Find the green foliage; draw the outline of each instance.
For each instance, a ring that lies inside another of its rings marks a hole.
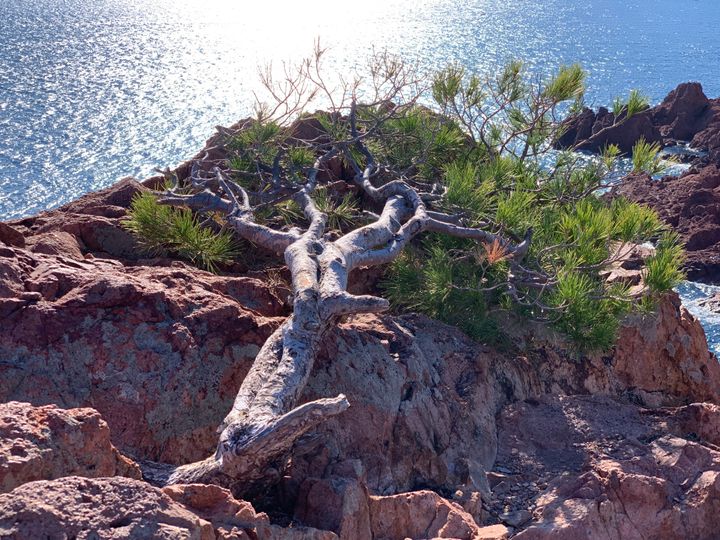
[[[314,198],[315,203],[318,209],[326,214],[328,218],[328,226],[334,230],[342,230],[351,226],[355,223],[359,211],[356,203],[353,197],[350,193],[344,195],[340,201],[335,201],[326,188],[320,188],[315,191]]]
[[[647,97],[640,92],[639,90],[633,89],[626,100],[618,97],[613,101],[613,112],[617,118],[621,116],[628,119],[636,114],[645,110],[649,107],[649,103]]]
[[[554,102],[561,102],[582,97],[585,91],[585,84],[586,74],[579,64],[574,64],[570,66],[562,66],[559,70],[548,82],[543,92],[543,97]]]
[[[393,165],[395,169],[408,171],[424,178],[432,178],[441,171],[447,162],[457,158],[469,147],[467,137],[457,124],[422,107],[410,107],[400,116],[387,121],[378,135],[368,142],[368,146],[374,151],[377,159]]]
[[[459,328],[477,340],[499,344],[503,338],[496,320],[490,315],[487,295],[474,289],[483,275],[495,272],[486,260],[479,262],[474,258],[465,259],[456,255],[466,249],[472,249],[472,243],[434,235],[423,242],[420,247],[405,251],[392,263],[388,278],[382,285],[391,303],[402,308],[421,312]]]
[[[684,278],[684,274],[680,269],[684,259],[684,255],[681,242],[679,236],[674,232],[665,232],[660,238],[657,244],[655,254],[647,260],[644,273],[644,280],[652,292],[659,293],[669,290],[679,284]]]
[[[214,272],[219,265],[231,262],[238,252],[231,232],[217,232],[200,224],[196,216],[188,209],[178,209],[159,204],[154,195],[145,193],[134,196],[128,218],[123,225],[138,237],[142,246],[149,254],[160,255],[171,253],[185,259],[198,266]]]
[[[667,169],[669,162],[660,158],[660,153],[661,147],[659,143],[649,143],[642,137],[633,147],[632,155],[633,173],[646,172],[651,175],[659,174]]]
[[[496,156],[510,153],[522,161],[538,156],[548,150],[554,140],[559,138],[566,126],[556,120],[561,106],[574,111],[581,111],[585,87],[586,74],[579,65],[563,66],[543,83],[534,83],[528,75],[521,61],[512,61],[500,69],[497,76],[483,79],[475,75],[467,75],[465,69],[456,65],[452,65],[438,72],[433,79],[432,95],[442,114],[455,120],[485,153]]]
[[[632,304],[622,299],[624,295],[614,286],[615,292],[589,275],[580,272],[566,271],[559,275],[558,281],[549,298],[550,303],[561,310],[559,318],[554,322],[555,327],[566,335],[582,349],[606,349],[613,344],[622,317],[631,310]]]
[[[272,162],[276,148],[276,144],[282,131],[279,125],[273,122],[250,121],[246,127],[235,137],[229,142],[228,147],[233,153],[231,157],[231,166],[235,169],[243,171],[252,169],[257,160],[264,160]]]
[[[535,86],[524,76],[522,63],[513,62],[488,81],[467,75],[463,67],[451,66],[435,75],[431,92],[442,113],[461,125],[475,143],[445,161],[440,178],[445,188],[444,207],[465,216],[466,223],[519,241],[528,229],[534,230],[529,253],[518,265],[509,259],[501,243],[475,243],[432,236],[414,246],[393,263],[383,286],[393,305],[422,312],[459,327],[478,339],[497,340],[500,333],[493,314],[503,310],[547,322],[572,340],[581,349],[603,349],[611,346],[624,316],[631,311],[646,311],[657,294],[670,289],[681,279],[682,250],[676,237],[667,233],[654,210],[622,199],[607,200],[600,195],[604,180],[613,169],[620,152],[617,146],[606,147],[598,160],[582,161],[570,152],[551,154],[547,143],[560,133],[563,114],[556,109],[562,102],[573,102],[570,111],[577,110],[585,89],[585,72],[577,65],[561,68],[541,86]],[[607,283],[607,270],[627,249],[627,245],[658,241],[656,253],[646,261],[643,291],[621,282]],[[655,173],[660,169],[657,146],[639,142],[633,156],[635,167]],[[624,101],[616,101],[616,113],[627,118],[647,108],[647,100],[636,90]]]
[[[676,238],[669,236],[653,210],[621,199],[607,201],[592,193],[576,201],[564,202],[551,192],[533,189],[508,165],[475,165],[454,163],[447,166],[447,201],[464,209],[476,223],[492,223],[495,229],[519,235],[530,227],[535,231],[530,253],[523,264],[550,277],[542,286],[514,284],[511,292],[509,274],[513,268],[503,256],[501,246],[484,244],[479,247],[468,241],[440,241],[436,236],[404,254],[392,266],[384,286],[391,301],[397,306],[420,311],[461,328],[474,337],[495,341],[499,336],[485,333],[488,328],[497,328],[490,313],[500,308],[548,322],[568,337],[582,349],[604,349],[611,346],[622,318],[629,312],[644,305],[641,299],[631,295],[629,286],[621,283],[607,284],[601,273],[629,243],[638,244],[660,237],[655,255],[648,260],[645,275],[646,295],[670,290],[681,278],[682,251]],[[492,178],[488,171],[505,172]],[[503,186],[514,186],[505,192]]]
[[[612,235],[620,241],[625,242],[640,243],[647,239],[655,238],[663,232],[664,226],[655,211],[648,207],[635,203],[631,203],[621,198],[617,198],[612,201],[611,211],[613,222],[613,228]]]

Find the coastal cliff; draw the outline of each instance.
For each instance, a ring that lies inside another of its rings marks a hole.
[[[551,339],[527,338],[524,345],[508,353],[476,344],[455,329],[421,316],[354,316],[327,335],[303,400],[342,391],[352,400],[352,408],[299,442],[276,490],[251,501],[274,517],[276,525],[222,488],[211,486],[178,486],[160,490],[138,480],[138,468],[117,450],[137,461],[154,460],[181,463],[212,452],[216,429],[259,347],[287,313],[283,284],[258,271],[249,275],[214,275],[173,260],[137,258],[132,239],[119,224],[134,193],[146,188],[130,179],[57,210],[4,226],[1,249],[3,329],[0,396],[6,440],[0,459],[0,525],[13,538],[50,534],[61,523],[69,536],[93,527],[118,536],[147,527],[163,533],[226,539],[249,534],[261,538],[358,538],[506,538],[545,538],[558,533],[594,539],[599,527],[615,527],[617,538],[631,538],[652,531],[709,538],[718,525],[715,493],[719,471],[720,366],[708,350],[702,329],[671,294],[664,299],[656,316],[627,322],[612,353],[577,359]],[[94,419],[61,427],[54,418],[79,416]],[[82,461],[89,451],[100,463],[123,463],[122,467]],[[678,508],[703,519],[676,519]],[[211,391],[222,383],[230,388],[225,395]],[[682,473],[668,465],[683,462]],[[649,519],[664,512],[668,519]]]
[[[92,530],[104,538],[199,538],[362,539],[447,538],[480,539],[713,538],[720,523],[720,365],[709,349],[701,326],[672,292],[661,297],[655,314],[627,318],[611,351],[580,355],[555,335],[529,325],[511,327],[512,346],[497,348],[475,342],[455,328],[418,314],[352,315],[326,334],[301,402],[344,393],[352,407],[320,425],[295,443],[289,461],[277,465],[275,486],[244,501],[222,487],[198,484],[155,487],[141,478],[151,462],[180,464],[206,457],[217,445],[217,430],[261,346],[289,314],[288,285],[276,258],[235,265],[218,276],[170,258],[149,258],[122,224],[134,196],[159,180],[141,182],[128,179],[55,210],[0,225],[0,435],[0,532],[9,538],[82,537]],[[713,165],[684,177],[694,193],[708,189]],[[661,136],[679,138],[682,106],[657,108],[651,118],[676,114],[672,130]],[[662,217],[692,238],[675,216],[685,214],[669,203]],[[373,287],[376,276],[353,275],[351,287],[361,291]],[[634,184],[650,180],[628,178],[621,188],[631,195]],[[676,94],[697,96],[691,88]]]

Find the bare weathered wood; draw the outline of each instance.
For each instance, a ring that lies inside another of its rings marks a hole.
[[[233,405],[220,427],[219,441],[215,454],[200,462],[181,466],[173,470],[156,466],[147,472],[159,483],[214,482],[232,487],[238,493],[276,477],[297,438],[320,423],[346,410],[350,405],[344,395],[301,404],[301,396],[312,370],[323,335],[340,317],[357,313],[382,312],[390,308],[387,300],[369,295],[355,296],[347,291],[349,274],[353,269],[391,262],[414,237],[427,230],[484,242],[500,242],[510,257],[522,258],[528,250],[530,234],[519,245],[480,229],[464,227],[458,217],[429,209],[419,191],[400,178],[374,186],[372,177],[377,168],[372,154],[365,145],[353,117],[350,139],[317,145],[319,156],[308,172],[305,185],[295,188],[291,197],[302,209],[309,224],[305,230],[277,230],[255,222],[251,197],[218,169],[213,177],[206,180],[192,174],[190,193],[178,193],[178,187],[160,195],[160,203],[186,206],[195,210],[221,212],[227,224],[238,236],[267,249],[282,253],[292,278],[293,313],[271,336],[261,349],[239,390]],[[319,172],[331,158],[341,155],[354,160],[347,150],[352,145],[367,158],[364,168],[354,161],[350,163],[357,172],[355,183],[368,197],[384,206],[372,222],[335,239],[326,233],[327,216],[319,210],[313,199]],[[278,158],[268,181],[271,200],[272,190],[283,182],[278,177]]]

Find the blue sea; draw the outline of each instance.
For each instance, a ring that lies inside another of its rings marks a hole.
[[[715,0],[515,0],[418,1],[400,0],[329,1],[325,0],[248,2],[240,0],[0,0],[0,219],[16,218],[62,204],[88,191],[102,188],[125,176],[145,177],[157,167],[171,166],[194,154],[219,124],[228,125],[251,112],[253,91],[259,90],[258,67],[272,63],[275,68],[309,54],[317,36],[327,48],[327,70],[344,73],[364,64],[373,49],[387,49],[430,69],[455,61],[484,74],[510,59],[521,58],[537,73],[546,73],[561,64],[579,62],[589,71],[589,103],[599,105],[638,87],[656,103],[681,81],[700,80],[709,96],[720,96],[720,3]],[[713,342],[720,341],[718,327]]]

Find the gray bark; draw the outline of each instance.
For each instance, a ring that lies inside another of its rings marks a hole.
[[[278,231],[255,223],[247,194],[218,171],[216,181],[223,193],[223,197],[206,188],[192,195],[179,195],[173,191],[164,193],[159,199],[162,204],[181,205],[200,211],[221,211],[227,216],[226,222],[239,236],[267,249],[283,254],[292,276],[293,313],[272,335],[263,346],[237,394],[232,408],[219,428],[220,434],[216,454],[202,461],[172,469],[148,469],[146,474],[161,484],[201,482],[225,484],[241,494],[276,477],[283,461],[298,438],[321,422],[346,410],[350,405],[344,395],[299,404],[301,394],[311,373],[323,333],[343,316],[358,313],[383,312],[389,308],[388,300],[368,295],[358,296],[347,293],[348,276],[352,269],[390,263],[416,235],[425,231],[433,231],[485,242],[500,242],[511,256],[520,258],[526,254],[530,238],[516,245],[485,231],[460,226],[456,217],[428,210],[419,193],[404,181],[398,179],[375,188],[371,180],[374,165],[369,153],[368,165],[356,179],[357,185],[372,199],[383,204],[383,210],[374,222],[356,229],[333,241],[325,235],[327,216],[318,210],[312,199],[318,171],[329,157],[338,153],[334,148],[317,161],[305,185],[292,196],[301,207],[310,223],[305,231]],[[353,127],[354,142],[363,152],[367,152]],[[202,181],[193,177],[195,187],[202,187]]]

